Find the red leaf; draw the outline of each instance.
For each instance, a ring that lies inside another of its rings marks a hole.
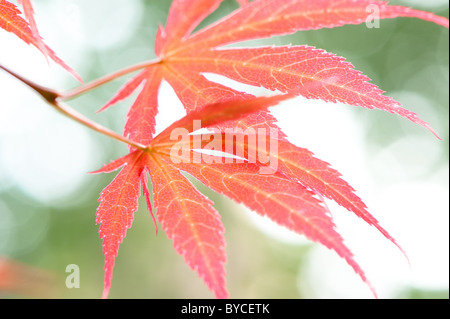
[[[28,19],[28,22],[20,16],[21,13],[15,5],[5,0],[0,0],[0,28],[13,33],[25,42],[25,43],[33,45],[43,53],[46,58],[50,58],[74,76],[78,81],[82,82],[81,78],[76,71],[67,65],[64,61],[59,58],[53,50],[44,43],[38,31],[34,17],[34,11],[30,0],[21,0],[19,1],[24,8],[25,17]]]
[[[137,209],[141,182],[143,185],[148,207],[151,209],[146,179],[146,171],[150,173],[153,186],[155,207],[157,211],[157,217],[168,237],[173,240],[176,251],[184,257],[188,265],[196,271],[218,298],[224,298],[228,296],[225,285],[225,272],[224,267],[225,259],[223,229],[218,213],[213,209],[212,202],[196,191],[190,183],[174,168],[169,164],[162,164],[157,154],[150,155],[144,151],[137,150],[105,166],[93,173],[110,172],[124,166],[117,176],[102,192],[100,198],[100,204],[97,211],[97,222],[100,226],[99,233],[103,241],[103,252],[105,256],[105,273],[103,298],[108,297],[114,265],[118,252],[119,246],[126,234],[126,230],[131,227],[134,213]]]
[[[18,0],[19,4],[23,6],[24,14],[27,19],[29,23],[29,26],[34,38],[37,40],[39,48],[44,54],[44,55],[48,55],[48,53],[45,45],[41,39],[41,37],[37,28],[37,25],[34,18],[34,10],[31,3],[31,0]]]
[[[106,165],[95,173],[108,173],[123,167],[117,177],[102,192],[100,198],[100,204],[97,211],[97,223],[101,224],[99,232],[103,242],[103,252],[105,256],[105,280],[103,298],[107,297],[109,292],[115,259],[118,253],[119,246],[126,234],[126,230],[131,226],[134,213],[137,209],[140,185],[143,184],[148,206],[151,211],[145,173],[149,171],[152,181],[155,207],[157,211],[157,217],[168,237],[173,240],[176,251],[184,257],[188,265],[197,271],[199,275],[218,298],[226,298],[228,294],[225,287],[225,275],[224,264],[226,259],[224,248],[223,227],[216,212],[212,207],[212,202],[195,190],[188,180],[184,178],[172,164],[163,159],[150,147],[147,151],[137,150]],[[223,111],[229,107],[234,108],[239,115],[243,112],[247,113],[265,108],[270,104],[274,104],[285,98],[280,96],[269,98],[250,98],[246,105],[241,101],[224,102],[214,109]],[[223,120],[217,121],[211,116],[206,116],[210,125],[218,124]],[[192,113],[184,118],[182,123],[188,123]],[[204,108],[212,110],[212,105]]]
[[[431,13],[400,6],[389,6],[386,1],[360,0],[345,0],[341,1],[329,0],[285,0],[281,2],[277,0],[261,0],[253,2],[239,10],[191,36],[183,45],[176,48],[170,55],[178,55],[182,52],[194,52],[200,48],[206,49],[247,40],[290,34],[302,30],[309,30],[342,26],[348,24],[360,24],[370,20],[372,12],[380,13],[378,19],[384,19],[400,17],[412,17],[430,21],[448,28],[448,19],[435,15]]]
[[[27,43],[32,43],[34,38],[32,34],[28,24],[20,15],[21,13],[14,4],[4,0],[0,0],[0,27],[8,31],[13,33]]]
[[[170,65],[171,73],[180,78],[189,79],[191,73],[214,72],[244,83],[264,87],[272,90],[276,89],[285,92],[302,87],[306,90],[297,91],[306,97],[370,108],[376,108],[397,114],[425,127],[437,136],[431,127],[414,113],[400,107],[399,103],[388,97],[382,95],[382,91],[369,82],[369,78],[354,70],[352,65],[342,58],[318,49],[304,46],[298,47],[276,47],[253,49],[213,50],[216,46],[252,39],[290,33],[297,31],[340,26],[346,24],[359,24],[365,22],[370,14],[367,9],[369,5],[378,7],[380,19],[404,16],[422,18],[448,27],[448,19],[425,12],[397,6],[388,6],[385,2],[369,1],[343,1],[337,2],[329,0],[316,1],[294,0],[286,0],[281,6],[279,1],[269,0],[254,1],[214,24],[186,38],[175,37],[173,47],[166,43],[166,48],[174,47],[171,52],[168,48],[164,53],[165,65]],[[183,13],[183,8],[174,3],[169,16]],[[212,87],[205,83],[200,87],[201,91],[211,91]],[[186,103],[185,107],[189,110],[194,106]],[[184,90],[175,90],[180,97]]]
[[[400,104],[391,98],[383,95],[384,92],[379,89],[375,85],[368,82],[370,79],[354,69],[352,65],[336,55],[309,46],[285,47],[268,47],[249,49],[238,49],[207,51],[203,52],[201,59],[191,56],[171,58],[171,63],[181,74],[186,73],[185,68],[191,71],[217,73],[243,83],[257,86],[262,85],[267,89],[285,92],[297,91],[306,98],[319,99],[329,102],[339,102],[371,109],[376,108],[405,117],[415,123],[424,126],[437,136],[429,124],[423,121],[414,113],[400,107]]]
[[[329,0],[314,1],[298,0],[285,0],[281,6],[276,0],[262,0],[252,2],[210,26],[193,34],[190,34],[200,22],[220,4],[220,0],[196,0],[190,1],[176,0],[172,3],[165,30],[160,26],[156,39],[156,53],[161,59],[126,84],[107,106],[127,97],[143,83],[144,78],[148,79],[131,110],[124,135],[145,135],[143,142],[151,140],[150,133],[154,132],[154,117],[157,112],[156,90],[161,80],[165,79],[171,84],[188,112],[208,104],[245,95],[236,91],[205,79],[201,73],[208,72],[217,73],[241,82],[284,92],[296,91],[307,98],[322,99],[329,102],[339,102],[367,108],[376,108],[400,115],[430,130],[433,134],[437,135],[427,122],[422,120],[414,113],[400,107],[399,103],[388,97],[384,96],[382,91],[342,58],[318,49],[306,46],[221,50],[217,50],[218,46],[251,39],[290,33],[297,31],[339,26],[347,24],[359,24],[366,21],[370,15],[366,8],[370,5],[375,5],[379,10],[380,19],[404,16],[421,18],[443,25],[448,24],[448,19],[425,12],[397,6],[388,6],[385,2],[362,0],[356,1],[350,0],[337,2]],[[140,134],[137,125],[144,123],[144,133]],[[147,78],[148,72],[157,73],[156,78],[153,74]],[[143,121],[136,114],[145,116]],[[145,113],[138,109],[146,107]],[[268,115],[267,120],[273,122]],[[255,123],[246,123],[247,126]]]

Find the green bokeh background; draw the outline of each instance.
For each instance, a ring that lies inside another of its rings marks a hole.
[[[448,30],[428,22],[411,19],[383,20],[380,29],[367,29],[364,25],[300,32],[293,35],[261,41],[255,44],[308,44],[345,57],[385,91],[397,94],[412,91],[426,98],[428,105],[417,105],[412,101],[406,106],[426,118],[429,114],[442,139],[442,154],[429,170],[430,174],[448,164]],[[103,285],[103,257],[95,217],[99,193],[113,178],[115,174],[85,175],[82,186],[70,196],[51,203],[42,203],[30,198],[17,184],[0,189],[0,201],[14,214],[12,227],[5,229],[0,225],[0,231],[8,236],[9,246],[0,254],[33,266],[53,271],[58,275],[57,289],[51,297],[60,298],[100,298]],[[228,289],[232,298],[315,298],[306,287],[298,289],[298,272],[311,249],[310,245],[290,245],[266,236],[243,217],[239,206],[199,185],[199,189],[213,199],[225,225],[228,257],[227,268]],[[110,298],[213,298],[212,294],[176,252],[162,230],[157,234],[142,197],[139,210],[135,215],[135,220],[122,245],[115,266]],[[153,44],[157,26],[165,21],[171,1],[142,0],[143,15],[137,31],[125,41],[104,50],[89,48],[76,67],[86,82],[132,64],[154,58]],[[366,128],[364,137],[372,154],[396,141],[399,136],[425,134],[423,128],[412,125],[405,120],[384,112],[373,112],[355,108],[355,112]],[[72,106],[91,116],[128,78],[124,77],[70,102]],[[94,169],[126,153],[126,147],[95,133],[90,133],[97,148],[97,157],[92,165]],[[108,112],[94,119],[118,132],[122,130],[128,100],[119,104],[114,112]],[[426,291],[406,288],[395,297],[402,298],[449,298],[448,290]],[[81,289],[67,289],[64,285],[67,264],[78,264],[81,270]],[[219,9],[203,22],[202,27],[238,7],[234,1],[225,0]],[[76,82],[68,77],[59,87],[67,89],[76,86]],[[448,17],[448,4],[434,13]],[[3,293],[2,298],[21,298],[27,295]],[[52,4],[52,0],[36,3],[37,9]],[[392,4],[404,4],[399,1],[391,1]]]

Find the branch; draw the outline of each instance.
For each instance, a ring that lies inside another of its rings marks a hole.
[[[71,107],[60,101],[62,97],[60,93],[56,91],[50,89],[39,85],[31,81],[0,65],[0,69],[5,71],[32,89],[57,110],[70,118],[95,131],[112,138],[127,144],[138,149],[145,150],[146,146],[143,145],[130,140],[127,138],[118,134],[107,128],[89,119],[80,113],[72,109]]]

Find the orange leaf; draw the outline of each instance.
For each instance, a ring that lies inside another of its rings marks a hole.
[[[15,5],[5,0],[0,0],[0,28],[2,28],[9,32],[12,32],[26,43],[34,46],[42,52],[46,58],[50,58],[74,76],[78,81],[82,82],[81,78],[76,71],[67,65],[64,61],[59,58],[53,50],[44,43],[38,31],[34,16],[34,11],[30,0],[22,0],[18,1],[23,5],[25,16],[28,20],[28,22],[20,16],[21,13]]]

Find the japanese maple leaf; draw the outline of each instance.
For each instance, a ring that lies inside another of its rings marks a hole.
[[[107,297],[110,287],[113,267],[119,244],[125,236],[126,231],[131,225],[142,185],[148,203],[150,202],[147,187],[147,174],[149,172],[153,187],[153,197],[158,219],[169,238],[173,240],[176,251],[184,256],[186,263],[196,270],[219,299],[228,297],[225,285],[225,241],[223,237],[223,227],[218,213],[212,206],[212,202],[196,190],[189,180],[181,174],[180,170],[187,172],[214,190],[225,195],[288,228],[328,247],[344,258],[370,287],[375,292],[336,230],[326,205],[318,194],[323,192],[318,184],[296,181],[287,170],[281,169],[270,174],[260,174],[259,170],[267,165],[259,161],[252,161],[247,155],[244,162],[225,163],[223,157],[198,153],[188,138],[186,144],[172,138],[170,133],[175,129],[184,129],[184,138],[195,131],[192,122],[199,119],[208,128],[224,122],[231,123],[259,110],[264,109],[292,96],[290,95],[270,97],[249,97],[244,101],[240,100],[221,102],[205,106],[201,111],[194,111],[162,132],[143,150],[137,150],[105,166],[97,172],[110,172],[123,166],[119,174],[109,186],[104,189],[100,197],[101,203],[98,209],[97,221],[100,225],[100,235],[103,239],[103,248],[105,256],[105,289],[102,297]],[[296,147],[288,142],[275,140],[291,146],[290,152],[297,154],[302,160],[292,164],[306,179],[310,178],[330,185],[330,192],[336,192],[360,202],[352,190],[328,164],[315,158],[312,153]],[[259,151],[260,144],[250,145],[247,140],[237,138],[233,150],[255,148]],[[181,143],[187,152],[173,152],[175,145]],[[202,160],[192,162],[191,156],[200,156]],[[201,146],[205,146],[206,140],[202,138]],[[234,150],[228,155],[235,155]],[[226,141],[221,139],[220,145]],[[378,223],[372,218],[372,223]]]
[[[61,60],[51,48],[45,44],[38,30],[34,17],[34,10],[31,3],[31,0],[19,0],[19,2],[23,8],[26,21],[21,15],[21,11],[13,4],[5,0],[0,0],[0,28],[4,29],[14,34],[26,43],[34,46],[43,53],[45,57],[51,59],[70,73],[78,80],[82,82],[81,78],[75,70],[70,67],[62,60]]]
[[[355,195],[354,191],[329,164],[314,157],[312,153],[289,143],[266,108],[294,95],[331,102],[339,102],[371,109],[375,108],[399,115],[427,128],[436,135],[432,128],[415,114],[401,107],[398,102],[387,96],[343,58],[310,46],[290,46],[228,49],[222,46],[247,40],[287,34],[302,30],[337,27],[347,24],[359,24],[368,21],[368,5],[377,6],[380,19],[400,17],[415,17],[448,27],[448,20],[429,13],[399,6],[389,6],[387,2],[362,0],[351,1],[259,0],[251,2],[239,1],[242,7],[212,25],[193,33],[199,23],[219,6],[222,0],[174,0],[165,27],[160,27],[156,39],[155,48],[158,60],[147,65],[144,70],[130,80],[101,110],[129,97],[136,90],[140,91],[130,109],[124,131],[126,137],[148,147],[140,149],[131,149],[129,154],[97,171],[110,172],[123,166],[119,174],[101,194],[97,215],[105,258],[105,285],[103,297],[107,297],[110,287],[114,262],[119,246],[132,222],[141,186],[150,204],[146,175],[150,175],[157,218],[176,249],[219,298],[228,297],[225,286],[223,227],[210,201],[198,192],[180,172],[185,171],[215,190],[293,230],[332,249],[347,261],[364,281],[368,282],[335,228],[322,198],[332,199],[376,228],[387,238],[397,244],[369,213],[361,199]],[[267,155],[279,164],[272,174],[258,174],[267,164],[257,160],[251,161],[251,153],[260,151],[259,147],[247,142],[234,141],[232,151],[225,149],[220,150],[235,156],[235,150],[243,149],[244,162],[222,163],[213,155],[205,155],[199,163],[191,160],[199,153],[195,150],[199,145],[188,144],[188,152],[175,157],[170,151],[177,146],[170,138],[172,130],[182,128],[188,132],[194,132],[193,120],[200,120],[203,126],[220,130],[213,137],[219,138],[227,127],[268,131],[274,128],[278,133],[276,138],[262,134],[254,134],[259,139],[265,137],[265,142],[278,143],[279,153]],[[155,137],[155,118],[158,108],[157,92],[163,79],[170,84],[187,111],[188,115]],[[207,72],[222,75],[242,83],[259,86],[289,94],[270,98],[256,98],[250,95],[210,81],[202,75]]]

